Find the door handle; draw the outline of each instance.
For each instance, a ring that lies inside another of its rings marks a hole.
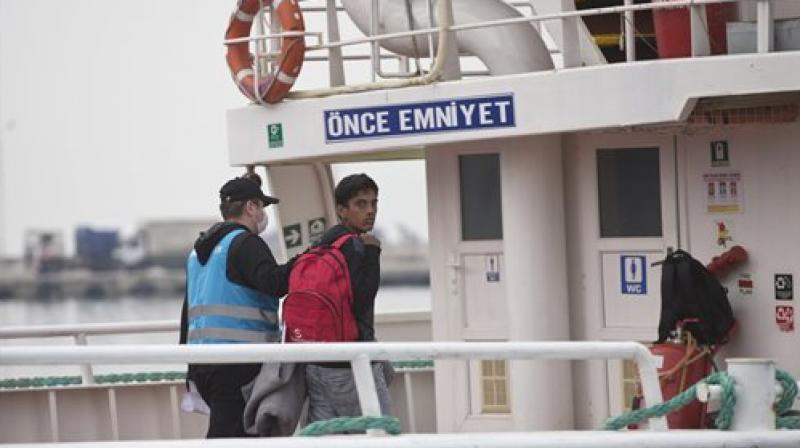
[[[454,296],[459,296],[459,288],[460,272],[462,272],[464,268],[461,262],[461,257],[456,253],[451,253],[448,258],[445,264],[448,268],[449,272],[449,293]]]

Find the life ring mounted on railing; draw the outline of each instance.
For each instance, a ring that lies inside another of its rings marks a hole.
[[[281,55],[272,72],[263,78],[256,79],[255,61],[250,53],[248,41],[236,42],[229,42],[230,40],[248,38],[254,21],[262,5],[272,5],[283,32],[304,32],[305,28],[302,13],[297,0],[239,0],[236,9],[231,16],[225,35],[227,47],[226,59],[234,80],[242,93],[255,102],[272,104],[281,101],[288,93],[300,72],[304,60],[305,42],[302,34],[281,37]]]

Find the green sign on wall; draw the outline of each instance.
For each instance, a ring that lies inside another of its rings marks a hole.
[[[283,147],[283,137],[282,124],[280,123],[267,124],[268,142],[268,148],[279,148]]]

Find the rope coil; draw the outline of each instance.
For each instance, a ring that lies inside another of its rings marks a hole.
[[[603,426],[602,430],[618,430],[647,419],[664,416],[685,406],[696,399],[698,385],[702,384],[711,385],[720,385],[722,389],[720,409],[715,421],[716,427],[721,430],[726,430],[730,428],[733,419],[736,400],[734,379],[725,372],[716,372],[703,379],[666,402],[646,408],[632,411],[619,416],[608,419]],[[781,370],[776,370],[776,379],[782,386],[782,393],[778,396],[774,406],[777,417],[776,424],[777,428],[794,429],[800,429],[800,415],[792,415],[791,408],[798,394],[798,387],[794,378],[786,372]]]
[[[361,432],[371,429],[384,429],[388,434],[395,435],[399,434],[401,430],[399,420],[395,417],[389,416],[375,417],[361,416],[359,417],[340,417],[311,423],[302,430],[297,435],[302,437],[323,436],[321,435]]]

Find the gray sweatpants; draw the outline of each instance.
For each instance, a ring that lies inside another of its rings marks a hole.
[[[309,403],[308,414],[308,422],[348,416],[358,416],[362,415],[352,370],[348,368],[333,368],[314,365],[306,365],[306,378]],[[382,415],[391,415],[391,405],[383,363],[374,363],[372,368]]]

